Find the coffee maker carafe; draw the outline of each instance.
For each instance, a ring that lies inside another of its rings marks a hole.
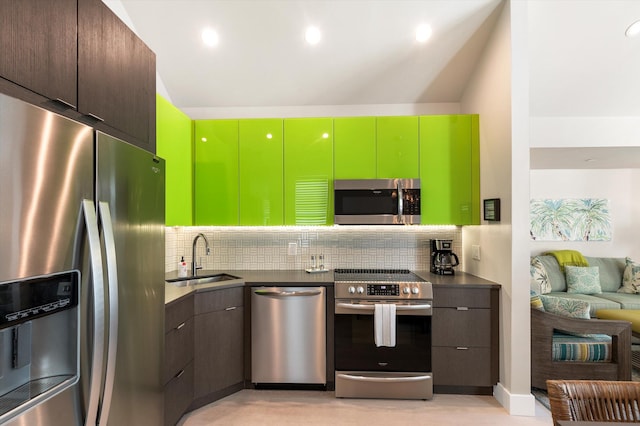
[[[459,265],[459,260],[456,254],[452,252],[453,240],[448,240],[437,239],[435,240],[431,240],[431,272],[443,275],[454,275],[454,267]]]

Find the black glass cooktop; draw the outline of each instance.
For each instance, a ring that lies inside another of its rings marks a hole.
[[[414,273],[406,269],[334,269],[334,280],[337,282],[424,282],[425,280],[421,278]]]

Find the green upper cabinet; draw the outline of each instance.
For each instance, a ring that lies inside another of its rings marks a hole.
[[[166,160],[166,175],[165,196],[166,204],[165,225],[170,226],[190,226],[193,222],[193,210],[192,206],[193,188],[192,178],[193,174],[192,147],[192,123],[191,119],[158,94],[156,100],[156,116],[157,154]]]
[[[334,118],[334,179],[372,179],[377,177],[376,170],[376,117],[352,117],[347,118]]]
[[[320,225],[333,223],[333,120],[329,118],[306,118],[302,119],[284,119],[284,188],[285,210],[285,225]]]
[[[195,225],[238,225],[238,120],[196,120],[194,141],[195,149]]]
[[[480,223],[480,198],[479,145],[478,129],[479,121],[478,115],[444,115],[440,116],[420,116],[420,145],[421,209],[422,223],[432,225],[440,224],[475,225]]]
[[[282,225],[284,221],[283,174],[283,119],[248,119],[239,121],[239,225]]]
[[[398,116],[396,117],[377,117],[377,178],[419,178],[419,123],[418,117],[412,116]]]

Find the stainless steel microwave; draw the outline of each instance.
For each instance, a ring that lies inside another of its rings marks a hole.
[[[343,224],[360,225],[371,224],[420,224],[420,179],[373,179],[345,180],[339,179],[334,181],[334,224]]]

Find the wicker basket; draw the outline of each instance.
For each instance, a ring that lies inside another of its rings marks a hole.
[[[632,423],[640,423],[640,383],[628,381],[603,381],[581,380],[547,380],[547,387],[552,416],[555,426],[561,420],[584,421],[602,421]]]

